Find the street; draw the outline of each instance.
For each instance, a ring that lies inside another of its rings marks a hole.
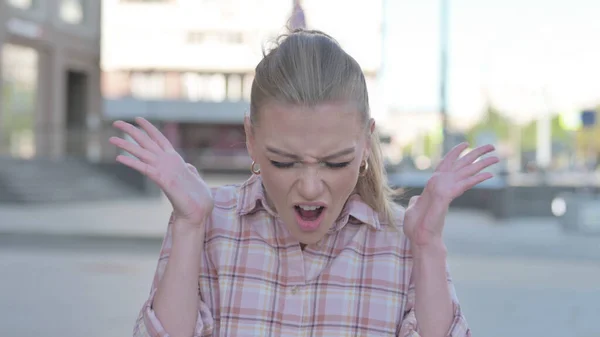
[[[0,266],[3,272],[2,286],[0,290],[0,313],[2,320],[0,327],[0,335],[15,337],[42,336],[62,336],[66,337],[85,336],[130,336],[136,313],[143,302],[148,290],[148,282],[151,278],[156,256],[150,252],[138,253],[133,248],[130,252],[105,250],[63,249],[56,247],[37,248],[32,244],[18,247],[3,247],[0,251]]]
[[[148,293],[160,244],[158,240],[140,239],[102,240],[25,235],[10,237],[5,236],[0,239],[0,266],[3,275],[0,290],[0,336],[103,337],[130,336],[135,318]],[[528,257],[527,252],[512,254],[488,254],[466,249],[459,253],[450,253],[449,261],[459,297],[475,336],[498,337],[510,336],[579,337],[600,337],[600,326],[596,323],[600,313],[600,263],[589,259]]]
[[[0,205],[0,268],[2,272],[0,295],[0,336],[19,337],[40,336],[59,337],[107,337],[130,336],[135,319],[148,294],[157,260],[158,253],[171,207],[165,197],[155,199],[111,200],[100,202],[30,206]],[[600,314],[600,237],[564,234],[555,218],[527,218],[498,221],[481,212],[452,209],[446,218],[445,237],[449,252],[449,263],[460,301],[475,336],[496,337],[545,336],[600,337],[600,326],[596,322]],[[241,181],[244,177],[235,178],[215,176],[207,180],[212,186]]]

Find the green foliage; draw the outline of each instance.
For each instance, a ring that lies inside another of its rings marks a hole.
[[[477,124],[467,132],[467,137],[470,143],[474,143],[478,134],[485,132],[490,132],[494,134],[499,141],[508,141],[512,134],[511,128],[520,128],[522,149],[525,151],[535,150],[537,143],[537,120],[534,120],[523,126],[519,126],[512,122],[503,114],[492,106],[487,108],[484,118]],[[553,115],[551,122],[552,142],[567,142],[570,138],[570,131],[564,129],[561,124],[559,115]]]
[[[471,144],[475,144],[478,136],[484,133],[492,133],[499,142],[510,142],[510,138],[515,136],[515,128],[521,128],[516,131],[521,133],[521,149],[524,151],[532,151],[536,149],[537,145],[537,120],[532,121],[523,126],[519,126],[514,123],[504,114],[493,106],[488,106],[483,117],[479,122],[466,132],[466,138]],[[571,143],[574,137],[574,132],[564,128],[561,122],[560,114],[553,114],[551,122],[551,135],[553,143]],[[600,125],[597,125],[594,130],[579,130],[575,132],[578,147],[584,146],[584,144],[595,146],[600,152]],[[437,130],[425,136],[424,145],[425,155],[432,156],[438,152],[441,142],[441,130]],[[596,110],[600,112],[600,105]]]
[[[475,144],[478,135],[484,132],[490,132],[494,134],[499,141],[507,140],[510,134],[510,130],[513,126],[510,120],[505,117],[502,113],[492,106],[487,107],[484,117],[477,124],[466,133],[467,140],[472,144]]]
[[[534,120],[523,127],[521,134],[521,146],[524,151],[531,151],[536,149],[537,143],[537,121]],[[554,115],[551,121],[551,126],[552,142],[570,142],[570,131],[564,129],[561,124],[559,115]]]

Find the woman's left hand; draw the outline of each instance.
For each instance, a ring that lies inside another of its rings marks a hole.
[[[495,149],[492,145],[481,146],[460,157],[461,153],[470,146],[466,143],[462,143],[454,148],[444,157],[427,183],[422,194],[411,198],[404,217],[404,232],[415,248],[428,246],[432,244],[443,244],[442,235],[445,219],[450,203],[457,197],[478,184],[493,177],[491,173],[481,171],[499,161],[498,157],[488,157],[481,160],[476,160]]]

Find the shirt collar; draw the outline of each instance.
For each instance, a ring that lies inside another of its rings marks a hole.
[[[329,232],[336,232],[340,230],[348,223],[363,223],[376,230],[381,229],[381,224],[377,212],[363,201],[357,193],[353,193],[348,199],[334,225]],[[243,215],[253,213],[260,210],[266,210],[272,217],[279,218],[279,215],[269,207],[261,178],[257,175],[253,175],[240,186],[240,191],[238,196],[237,213]]]
[[[259,210],[266,210],[271,215],[278,218],[278,214],[271,209],[268,205],[263,185],[262,184],[262,180],[259,175],[251,174],[253,175],[240,186],[240,191],[238,195],[237,210],[237,214],[244,215],[253,213]]]
[[[348,199],[342,210],[342,211],[335,224],[329,232],[335,232],[340,230],[348,223],[357,223],[355,222],[363,223],[376,230],[380,230],[381,226],[378,214],[373,208],[363,201],[359,194],[353,193]]]

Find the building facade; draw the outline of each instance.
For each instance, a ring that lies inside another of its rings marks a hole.
[[[93,0],[0,0],[0,107],[0,155],[23,158],[72,156],[92,158],[101,156],[100,152],[102,112],[103,108],[100,87],[100,2]]]
[[[264,50],[280,34],[285,32],[295,5],[300,4],[304,11],[307,28],[324,30],[334,36],[357,60],[363,68],[370,86],[375,84],[380,61],[380,38],[381,10],[380,1],[364,0],[351,1],[331,0],[326,1],[314,0],[293,1],[273,0],[103,0],[101,53],[102,89],[105,99],[105,116],[107,120],[128,119],[141,115],[152,119],[189,161],[204,169],[247,168],[249,161],[245,148],[243,121],[249,105],[250,90],[256,65],[261,60]],[[331,20],[332,10],[345,14]]]
[[[149,100],[179,100],[220,102],[227,100],[234,101],[248,99],[254,68],[261,58],[264,48],[280,34],[284,32],[296,1],[263,0],[104,0],[102,7],[102,50],[101,65],[103,73],[103,92],[107,98],[132,97]],[[349,53],[357,59],[371,82],[375,79],[381,63],[381,1],[358,0],[350,2],[338,0],[305,0],[300,2],[304,10],[308,28],[321,29],[335,37]],[[332,19],[331,13],[336,11],[341,14]]]

